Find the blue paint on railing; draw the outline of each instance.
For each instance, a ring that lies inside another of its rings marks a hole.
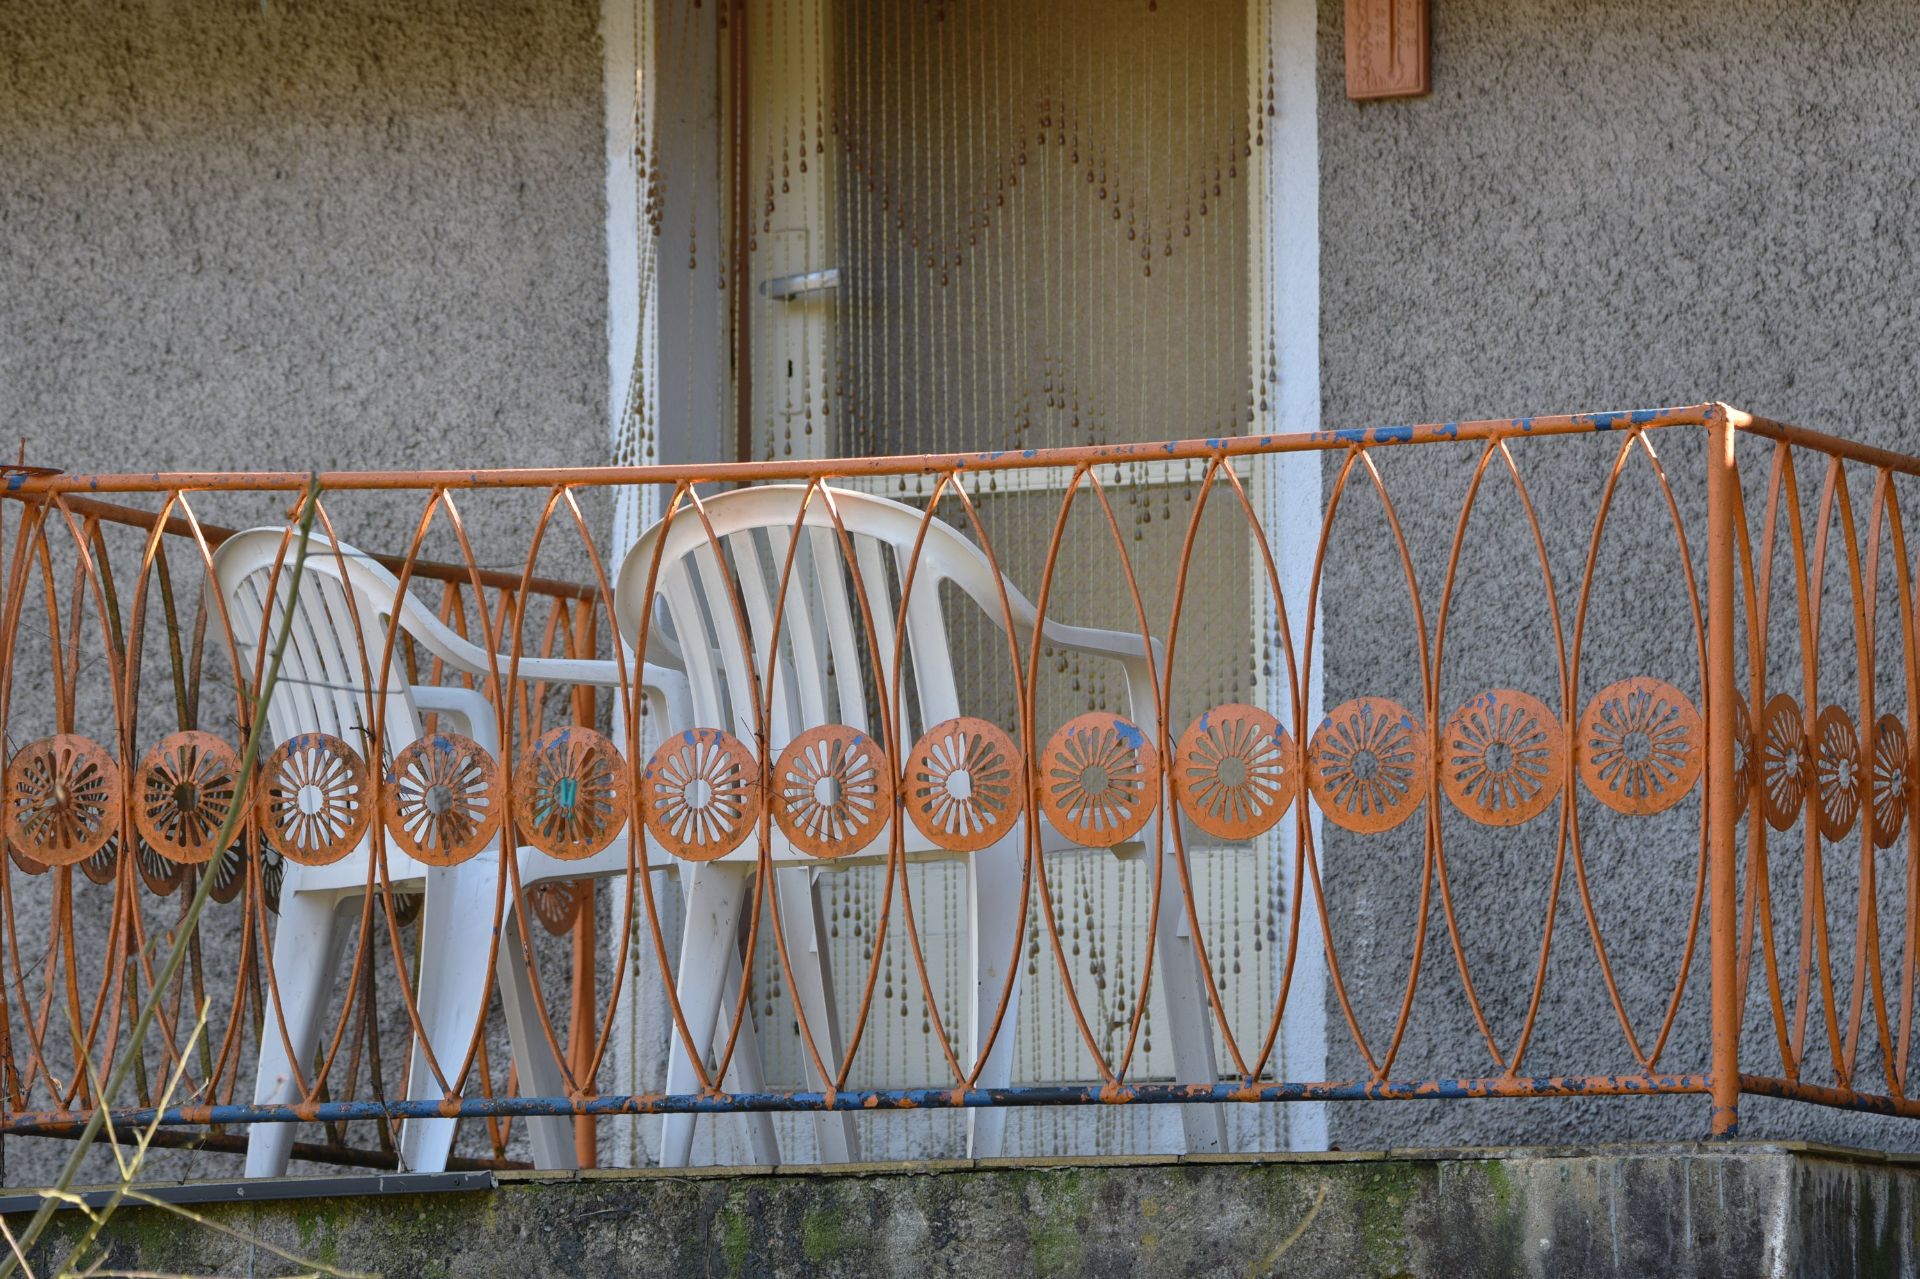
[[[541,1116],[602,1116],[640,1114],[792,1113],[1081,1105],[1271,1103],[1311,1101],[1436,1100],[1523,1096],[1660,1095],[1706,1093],[1711,1083],[1705,1074],[1582,1077],[1578,1078],[1450,1079],[1308,1083],[1260,1082],[1023,1085],[1000,1088],[926,1088],[851,1090],[830,1094],[818,1091],[619,1095],[577,1099],[565,1097],[464,1098],[453,1100],[335,1101],[308,1105],[270,1104],[115,1109],[111,1114],[115,1124],[173,1126],[455,1118],[463,1119]],[[85,1121],[85,1113],[59,1115],[18,1114],[0,1125],[0,1132],[32,1133],[63,1129]]]

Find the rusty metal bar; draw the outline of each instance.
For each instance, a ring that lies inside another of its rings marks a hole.
[[[428,560],[414,560],[412,566],[413,576],[454,584],[469,583],[476,574],[481,584],[491,589],[516,590],[524,588],[538,594],[592,603],[597,597],[592,586],[556,579],[534,577],[523,580],[521,574]],[[157,515],[130,507],[69,494],[64,501],[73,512],[111,523],[150,530],[159,527],[167,536],[192,537],[194,525],[183,517],[171,516],[162,521]],[[217,548],[239,531],[219,525],[200,523],[197,528],[209,546]],[[360,554],[390,571],[399,572],[408,565],[405,557],[361,550]],[[141,490],[116,489],[121,493]]]
[[[297,1141],[290,1146],[293,1160],[344,1167],[400,1170],[400,1161],[395,1151]],[[193,1150],[227,1154],[246,1154],[247,1138],[243,1134],[208,1131],[190,1135],[162,1127],[142,1136],[154,1148]],[[534,1168],[526,1161],[453,1155],[447,1161],[447,1171],[516,1171]],[[76,1122],[7,1130],[9,1135],[71,1140],[80,1137],[85,1119]]]
[[[852,458],[526,469],[333,472],[184,472],[141,474],[68,474],[7,476],[7,494],[194,491],[303,491],[316,477],[324,491],[419,490],[654,484],[734,483],[923,474],[993,472],[1049,467],[1079,468],[1136,462],[1192,460],[1511,438],[1538,438],[1707,424],[1725,414],[1723,405],[1704,404],[1670,408],[1540,416],[1363,428],[1338,428],[1305,433],[1217,437],[1150,443],[1120,443],[1081,447]]]
[[[519,1116],[857,1112],[1033,1106],[1259,1104],[1317,1101],[1410,1101],[1695,1095],[1710,1093],[1711,1080],[1704,1074],[1587,1076],[1553,1076],[1201,1085],[1161,1084],[1044,1085],[965,1089],[928,1088],[740,1093],[610,1096],[591,1098],[464,1098],[446,1101],[327,1102],[295,1106],[197,1106],[116,1109],[112,1117],[117,1124],[177,1126]],[[72,1114],[19,1115],[0,1126],[3,1132],[74,1121]]]
[[[1718,1137],[1730,1137],[1738,1132],[1740,1005],[1736,827],[1742,802],[1735,785],[1735,735],[1733,707],[1740,696],[1735,681],[1735,508],[1738,482],[1732,425],[1719,420],[1707,430],[1708,564],[1709,587],[1707,708],[1708,746],[1707,784],[1710,837],[1710,926],[1712,1093],[1711,1132]]]

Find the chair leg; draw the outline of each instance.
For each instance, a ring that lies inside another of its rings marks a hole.
[[[795,990],[822,1061],[830,1072],[838,1072],[844,1061],[844,1043],[837,1013],[830,958],[822,942],[829,935],[820,912],[814,871],[806,866],[775,871],[786,950],[793,969]],[[860,1147],[853,1113],[821,1111],[812,1116],[820,1162],[843,1163],[858,1160]],[[807,1079],[812,1088],[824,1091],[831,1081],[820,1077],[803,1045]]]
[[[1154,927],[1155,960],[1168,1020],[1164,1032],[1174,1049],[1176,1080],[1182,1083],[1212,1083],[1218,1080],[1211,1025],[1211,1009],[1201,965],[1191,938],[1178,935],[1186,917],[1186,897],[1179,875],[1176,852],[1170,838],[1164,842],[1161,864],[1162,887]],[[1218,1153],[1227,1149],[1224,1106],[1180,1104],[1187,1153]]]
[[[293,1062],[296,1058],[309,1073],[339,961],[345,931],[339,927],[339,898],[334,893],[300,893],[286,893],[272,946],[273,983],[264,990],[266,1001],[254,1095],[255,1104],[280,1104],[301,1100]],[[297,1124],[263,1123],[249,1127],[246,1166],[247,1177],[280,1176],[286,1173]]]
[[[517,928],[510,918],[503,927],[497,967],[502,1006],[522,1096],[559,1097],[568,1093],[567,1076],[550,1043],[534,997],[534,977]],[[578,1153],[574,1138],[574,1120],[569,1116],[530,1116],[524,1119],[536,1167],[541,1170],[572,1169],[578,1167]]]
[[[490,977],[486,964],[473,962],[472,947],[485,945],[494,925],[497,861],[487,859],[427,872],[421,920],[421,968],[417,1009],[426,1042],[416,1036],[407,1079],[408,1100],[437,1100],[448,1095],[427,1062],[427,1043],[452,1093],[458,1093],[459,1080],[455,1078],[483,1014]],[[411,1171],[443,1171],[453,1144],[457,1120],[434,1118],[403,1121],[400,1137],[402,1166]]]
[[[1011,1083],[1021,991],[1021,969],[1013,952],[1020,919],[1021,831],[974,855],[966,862],[969,916],[969,949],[973,979],[969,1000],[966,1063],[978,1061],[981,1046],[991,1029],[1011,963],[1014,980],[1004,1019],[976,1081],[981,1088],[1006,1087]],[[1004,1108],[970,1108],[966,1113],[969,1158],[993,1158],[1003,1154],[1007,1113]]]
[[[723,1083],[727,1091],[734,1094],[762,1092],[765,1086],[755,1020],[750,1008],[742,1023]],[[738,1115],[745,1130],[750,1159],[754,1165],[773,1166],[780,1164],[780,1153],[771,1115],[763,1111],[748,1111]],[[715,1037],[723,1041],[729,1032],[739,997],[743,964],[737,948],[728,963],[715,1029]]]
[[[685,924],[678,971],[677,995],[694,1054],[704,1061],[710,1049],[721,1006],[730,957],[737,963],[739,918],[753,874],[752,866],[710,863],[690,866],[683,873]],[[695,1115],[681,1112],[664,1117],[660,1158],[661,1167],[686,1167],[691,1157]],[[692,1058],[676,1026],[670,1026],[666,1093],[684,1096],[700,1087]]]

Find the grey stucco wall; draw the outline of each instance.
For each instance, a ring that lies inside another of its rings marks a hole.
[[[1907,70],[1920,38],[1920,11],[1902,3],[1668,5],[1639,0],[1435,0],[1431,98],[1361,105],[1345,98],[1341,3],[1321,2],[1322,391],[1327,422],[1353,425],[1726,400],[1754,411],[1909,451],[1920,447],[1912,412],[1920,97]],[[1650,1043],[1674,983],[1694,894],[1700,811],[1692,800],[1662,818],[1607,822],[1583,799],[1588,880],[1629,1011]],[[1573,715],[1608,681],[1657,674],[1699,700],[1699,667],[1666,512],[1641,458],[1628,469],[1602,551]],[[1437,700],[1442,718],[1478,687],[1516,686],[1559,705],[1553,626],[1511,482],[1493,473],[1470,530]],[[1509,1051],[1527,1008],[1555,866],[1557,810],[1516,833],[1476,831],[1449,809],[1442,815],[1462,942],[1502,1051]],[[1328,882],[1341,961],[1373,1042],[1386,1042],[1405,984],[1418,905],[1419,832],[1413,823],[1391,837],[1328,836]],[[1370,494],[1356,491],[1355,524],[1330,564],[1326,600],[1327,705],[1367,692],[1421,704],[1414,631],[1400,567]],[[1331,1130],[1342,1146],[1696,1134],[1706,1127],[1703,1101],[1340,1107]],[[1565,862],[1541,1018],[1525,1071],[1595,1073],[1637,1069],[1599,979],[1572,861]],[[1571,630],[1587,545],[1617,442],[1514,448],[1545,530],[1565,631]],[[1470,1017],[1436,889],[1418,995],[1395,1075],[1498,1073]],[[1380,464],[1409,535],[1430,634],[1453,534],[1477,453],[1448,448],[1385,456]],[[1749,1102],[1749,1133],[1817,1134],[1896,1148],[1920,1143],[1913,1125]],[[1858,836],[1829,851],[1828,890],[1842,1025],[1852,984]],[[1654,438],[1676,490],[1697,566],[1704,568],[1702,458],[1697,435]],[[1774,839],[1774,887],[1790,988],[1801,917],[1799,832]],[[1691,1071],[1706,1062],[1704,944],[1661,1065]],[[1821,698],[1855,708],[1849,631],[1828,630]],[[1777,1068],[1757,979],[1746,1036],[1751,1067]],[[1362,1068],[1337,1005],[1329,1004],[1335,1077]],[[1747,445],[1741,460],[1757,524],[1767,454]],[[1773,689],[1797,669],[1797,649],[1783,639],[1768,658]],[[1820,468],[1803,460],[1802,497],[1811,529]],[[1903,846],[1880,856],[1880,876],[1906,876]],[[1844,561],[1825,608],[1845,618]],[[1853,475],[1863,537],[1869,476]],[[1816,997],[1808,1041],[1826,1049]],[[1883,683],[1880,710],[1901,710],[1905,700]],[[1877,1073],[1870,1031],[1861,1058]]]
[[[72,469],[375,467],[579,463],[603,456],[606,298],[597,6],[489,0],[479,5],[8,4],[0,22],[0,412],[38,460]]]
[[[0,6],[0,431],[24,437],[28,460],[74,471],[348,468],[593,464],[607,460],[607,308],[602,71],[598,6],[589,0],[487,0],[483,3],[179,3],[27,3]],[[536,497],[463,499],[460,507],[481,563],[520,565]],[[360,545],[402,549],[420,514],[420,496],[337,498],[332,513],[341,536]],[[16,743],[46,729],[45,672],[17,669],[9,735]],[[226,984],[238,941],[238,906],[214,907],[207,928],[212,985]],[[60,1143],[14,1141],[7,1150],[13,1182],[47,1180],[65,1153]],[[201,518],[234,525],[281,518],[285,500],[200,499]],[[106,740],[105,680],[88,652],[80,729]],[[104,937],[111,892],[83,884],[76,906],[82,938]],[[201,1177],[238,1171],[231,1157],[164,1153],[154,1166]],[[21,917],[45,910],[49,880],[14,878]],[[176,899],[150,903],[149,927],[164,927]],[[589,528],[604,536],[606,504],[587,499]],[[150,668],[162,710],[168,702],[164,661]],[[442,526],[428,553],[458,557]],[[215,691],[205,726],[228,728]]]

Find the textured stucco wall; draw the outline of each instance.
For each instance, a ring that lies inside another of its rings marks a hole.
[[[1345,98],[1340,0],[1321,0],[1322,389],[1327,422],[1347,425],[1725,400],[1762,413],[1909,450],[1920,449],[1912,411],[1920,105],[1908,65],[1920,39],[1920,9],[1892,0],[1810,7],[1777,2],[1674,5],[1645,0],[1435,0],[1431,98],[1361,105]],[[1672,986],[1694,890],[1699,808],[1690,802],[1662,819],[1606,823],[1586,800],[1588,882],[1629,1010],[1650,1045]],[[1511,482],[1494,473],[1469,532],[1437,699],[1442,718],[1477,688],[1511,685],[1558,702],[1552,625]],[[1628,674],[1659,674],[1699,698],[1698,664],[1665,509],[1636,458],[1603,545],[1575,711],[1604,684]],[[1555,864],[1555,812],[1514,834],[1471,830],[1449,809],[1442,812],[1461,940],[1501,1050],[1511,1049],[1527,1006]],[[1370,493],[1351,488],[1326,591],[1327,705],[1367,692],[1420,705],[1414,629],[1396,553]],[[1420,875],[1417,823],[1385,838],[1328,835],[1328,883],[1343,971],[1377,1053],[1390,1037],[1409,966]],[[1704,1131],[1705,1104],[1621,1103],[1338,1108],[1332,1138],[1350,1149],[1395,1143],[1663,1135]],[[1543,1010],[1526,1071],[1635,1069],[1597,972],[1572,862],[1565,863]],[[1514,448],[1545,530],[1566,632],[1571,630],[1588,539],[1617,439],[1590,446]],[[1384,455],[1380,466],[1407,530],[1431,639],[1449,549],[1476,455],[1465,449]],[[1420,987],[1395,1075],[1498,1073],[1462,1000],[1455,954],[1435,892]],[[1896,1147],[1920,1142],[1913,1126],[1749,1103],[1749,1131],[1815,1133]],[[1828,854],[1840,1012],[1852,984],[1856,842]],[[1697,562],[1704,562],[1700,440],[1677,435],[1655,441],[1677,489]],[[1692,1070],[1705,1062],[1704,945],[1662,1065]],[[1799,930],[1797,837],[1774,843],[1788,987]],[[1822,679],[1822,698],[1854,707],[1851,660],[1838,651]],[[1361,1068],[1337,1004],[1329,1005],[1335,1076]],[[1765,454],[1747,449],[1749,501],[1758,501]],[[1757,995],[1747,1042],[1768,1057]],[[1796,658],[1785,644],[1771,662],[1775,689]],[[1810,521],[1818,468],[1801,474]],[[1895,849],[1880,870],[1904,878],[1904,853]],[[1817,1005],[1809,1038],[1826,1054]]]
[[[0,17],[0,415],[40,461],[73,469],[541,464],[598,460],[603,454],[605,274],[597,6],[488,0],[488,4],[8,4]]]
[[[593,464],[607,459],[607,300],[600,8],[589,0],[406,3],[25,2],[0,5],[0,437],[25,436],[28,459],[74,471]],[[467,498],[460,503],[480,562],[520,566],[536,498]],[[341,536],[361,545],[403,548],[421,507],[414,498],[339,498],[332,512]],[[25,670],[16,681],[11,739],[33,737],[50,705],[44,681]],[[8,1152],[15,1183],[51,1177],[61,1144],[12,1141]],[[202,518],[233,524],[278,518],[286,503],[201,498]],[[107,740],[102,667],[83,667],[81,730]],[[111,893],[84,885],[77,904],[82,937],[103,937]],[[207,929],[210,956],[236,953],[238,907],[215,907]],[[214,1175],[237,1167],[229,1157],[168,1155],[161,1162],[182,1175]],[[49,879],[15,880],[22,917],[44,909]],[[148,668],[158,705],[168,705],[164,663]],[[587,501],[590,529],[605,533],[605,503]],[[206,726],[226,729],[215,691]],[[162,924],[171,902],[154,903],[149,925]],[[429,553],[458,555],[443,532]]]

